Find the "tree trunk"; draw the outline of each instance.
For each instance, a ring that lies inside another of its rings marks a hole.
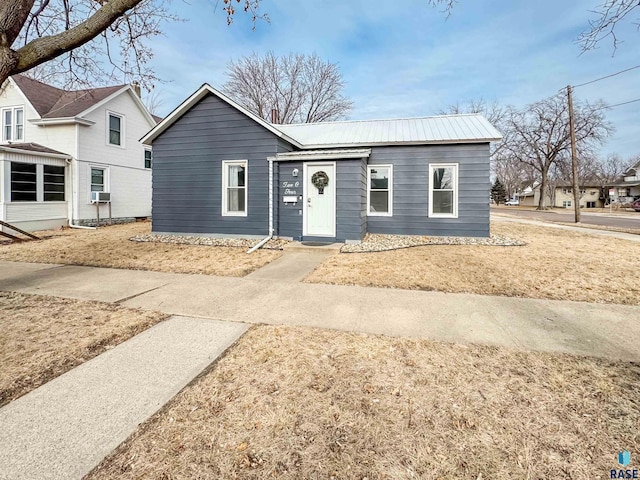
[[[540,196],[538,205],[537,210],[545,210],[546,206],[545,205],[546,192],[548,179],[547,178],[548,174],[548,170],[542,170],[541,175]]]

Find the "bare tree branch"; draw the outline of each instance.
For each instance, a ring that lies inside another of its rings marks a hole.
[[[578,38],[579,43],[583,52],[591,50],[597,47],[599,43],[609,37],[612,39],[614,53],[620,42],[616,34],[616,27],[634,10],[640,5],[639,0],[606,0],[598,6],[596,10],[592,12],[597,18],[589,20],[589,29],[581,33]],[[638,26],[637,20],[635,23]]]
[[[227,80],[222,89],[232,98],[267,121],[271,121],[271,109],[278,110],[279,124],[321,122],[344,118],[352,107],[353,103],[341,94],[345,85],[337,65],[322,60],[315,54],[309,56],[292,54],[278,58],[271,52],[262,57],[255,54],[230,63],[227,72]]]

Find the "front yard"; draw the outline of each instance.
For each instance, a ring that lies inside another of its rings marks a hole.
[[[525,241],[528,245],[513,247],[481,246],[450,246],[446,245],[415,247],[385,252],[342,254],[331,256],[304,280],[313,283],[326,283],[493,295],[640,305],[640,283],[638,279],[638,267],[640,263],[640,243],[619,239],[522,224],[493,222],[491,226],[492,233]]]
[[[279,257],[283,253],[275,250],[259,250],[250,255],[246,254],[246,248],[234,247],[207,247],[191,245],[176,245],[163,243],[135,242],[129,240],[132,236],[149,234],[151,225],[148,221],[103,227],[96,230],[83,230],[67,229],[59,231],[37,232],[46,239],[42,241],[25,242],[21,244],[0,244],[0,260],[45,263],[54,263],[166,272],[202,274],[239,277],[247,274]]]
[[[181,392],[161,412],[147,422],[88,476],[88,480],[108,479],[169,478],[395,479],[400,478],[440,479],[579,478],[609,478],[609,470],[617,467],[616,455],[619,450],[640,451],[640,366],[565,355],[513,351],[499,347],[468,346],[300,328],[260,326],[252,328],[209,372]]]
[[[29,295],[18,293],[0,292],[0,390],[0,407],[120,343],[166,318],[165,314],[129,309],[109,303],[79,301],[39,295]]]

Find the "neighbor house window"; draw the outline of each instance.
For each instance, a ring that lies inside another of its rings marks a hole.
[[[124,120],[122,116],[112,113],[108,113],[108,143],[111,145],[122,146],[122,140],[123,124]]]
[[[65,167],[61,166],[56,166],[44,165],[43,169],[44,177],[44,201],[65,201]]]
[[[145,149],[144,152],[144,168],[149,169],[151,169],[152,165],[152,151],[149,149]]]
[[[392,165],[368,165],[368,215],[373,216],[391,216],[393,199],[392,191],[393,187],[392,176]]]
[[[90,188],[91,192],[105,192],[105,169],[92,167],[91,170]]]
[[[222,214],[232,216],[247,216],[247,182],[248,178],[247,171],[247,161],[222,161],[223,175],[223,185]]]
[[[565,208],[570,207],[572,206],[572,202],[570,201],[563,201],[563,207]]]
[[[3,141],[24,141],[24,110],[22,107],[6,108],[2,110],[2,119]]]
[[[429,217],[444,217],[457,218],[458,214],[458,164],[429,164]]]
[[[11,162],[11,202],[33,202],[37,201],[37,181],[36,164],[30,164]]]

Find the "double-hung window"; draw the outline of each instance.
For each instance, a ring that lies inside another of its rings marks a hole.
[[[30,164],[11,162],[11,177],[10,181],[11,195],[11,202],[33,202],[37,201],[37,177],[36,164]]]
[[[11,108],[2,109],[2,141],[24,141],[24,109],[21,107],[13,107]]]
[[[152,150],[148,149],[144,149],[144,168],[147,169],[151,169],[152,167]]]
[[[101,168],[91,167],[90,172],[91,177],[90,180],[90,188],[91,192],[105,192],[105,169]]]
[[[367,214],[371,216],[392,216],[393,192],[392,169],[392,165],[368,165],[368,187],[367,191],[368,195],[368,209]]]
[[[107,141],[109,145],[119,146],[123,146],[123,137],[124,117],[120,115],[113,113],[109,112],[107,115],[108,119],[108,124]]]
[[[458,214],[458,164],[429,164],[429,216],[434,217],[457,218]]]
[[[247,187],[248,183],[247,160],[240,161],[222,161],[222,168],[223,193],[222,198],[222,215],[227,216],[247,216]]]

